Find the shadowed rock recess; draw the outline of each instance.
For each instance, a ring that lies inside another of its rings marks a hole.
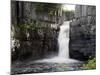
[[[76,5],[75,12],[75,17],[71,23],[70,26],[70,41],[69,45],[70,53],[70,57],[73,58],[82,60],[86,60],[90,57],[88,56],[95,57],[95,54],[96,50],[95,52],[96,48],[95,50],[96,42],[95,44],[96,40],[96,34],[95,36],[96,28],[96,7],[94,6]]]

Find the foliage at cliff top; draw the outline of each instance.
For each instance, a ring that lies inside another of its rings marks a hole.
[[[39,12],[46,12],[55,11],[61,8],[62,4],[49,3],[38,3],[36,6],[36,11]]]

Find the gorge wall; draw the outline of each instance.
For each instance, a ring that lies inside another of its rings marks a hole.
[[[62,15],[62,14],[57,12],[55,11],[52,15],[53,16],[48,15],[48,12],[38,12],[37,14],[36,9],[37,3],[30,2],[12,1],[12,7],[11,5],[12,11],[12,27],[11,25],[12,29],[12,40],[15,40],[14,45],[14,47],[12,49],[12,60],[17,60],[15,59],[21,60],[31,57],[32,57],[33,60],[36,59],[42,58],[50,55],[54,53],[57,53],[58,51],[58,40],[57,42],[59,28],[57,28],[57,24],[59,19],[57,19],[57,17]],[[61,10],[58,11],[61,12]],[[55,15],[55,12],[57,13]],[[57,54],[53,54],[55,55]],[[45,3],[44,4],[45,6]],[[60,18],[61,20],[61,17]]]
[[[91,57],[95,57],[96,47],[96,42],[95,44],[96,40],[96,6],[90,6],[80,5],[76,5],[75,12],[75,17],[70,24],[70,41],[69,45],[70,53],[70,57],[73,58],[82,60],[86,60],[87,59],[91,56]]]

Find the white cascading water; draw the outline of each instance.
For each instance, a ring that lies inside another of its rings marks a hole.
[[[58,38],[59,50],[58,57],[60,57],[64,59],[64,58],[67,59],[69,58],[69,20],[68,22],[64,22],[64,23],[61,27],[60,25],[60,30]]]
[[[58,56],[46,59],[38,60],[34,62],[43,62],[56,63],[68,63],[79,62],[77,60],[71,59],[69,57],[69,28],[70,26],[69,25],[70,21],[66,21],[60,26],[60,30],[58,38],[59,50]]]

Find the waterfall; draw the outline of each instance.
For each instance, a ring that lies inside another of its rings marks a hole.
[[[36,63],[39,62],[48,62],[51,63],[49,62],[54,63],[73,63],[77,62],[75,63],[79,62],[79,61],[72,59],[69,58],[69,28],[70,26],[69,25],[70,21],[66,21],[60,26],[60,30],[58,38],[59,49],[58,56],[57,56],[50,58],[39,60],[35,61]]]
[[[64,25],[63,23],[61,27],[60,25],[60,30],[58,38],[59,50],[58,57],[64,58],[68,59],[69,57],[69,21],[65,22],[64,21]]]

